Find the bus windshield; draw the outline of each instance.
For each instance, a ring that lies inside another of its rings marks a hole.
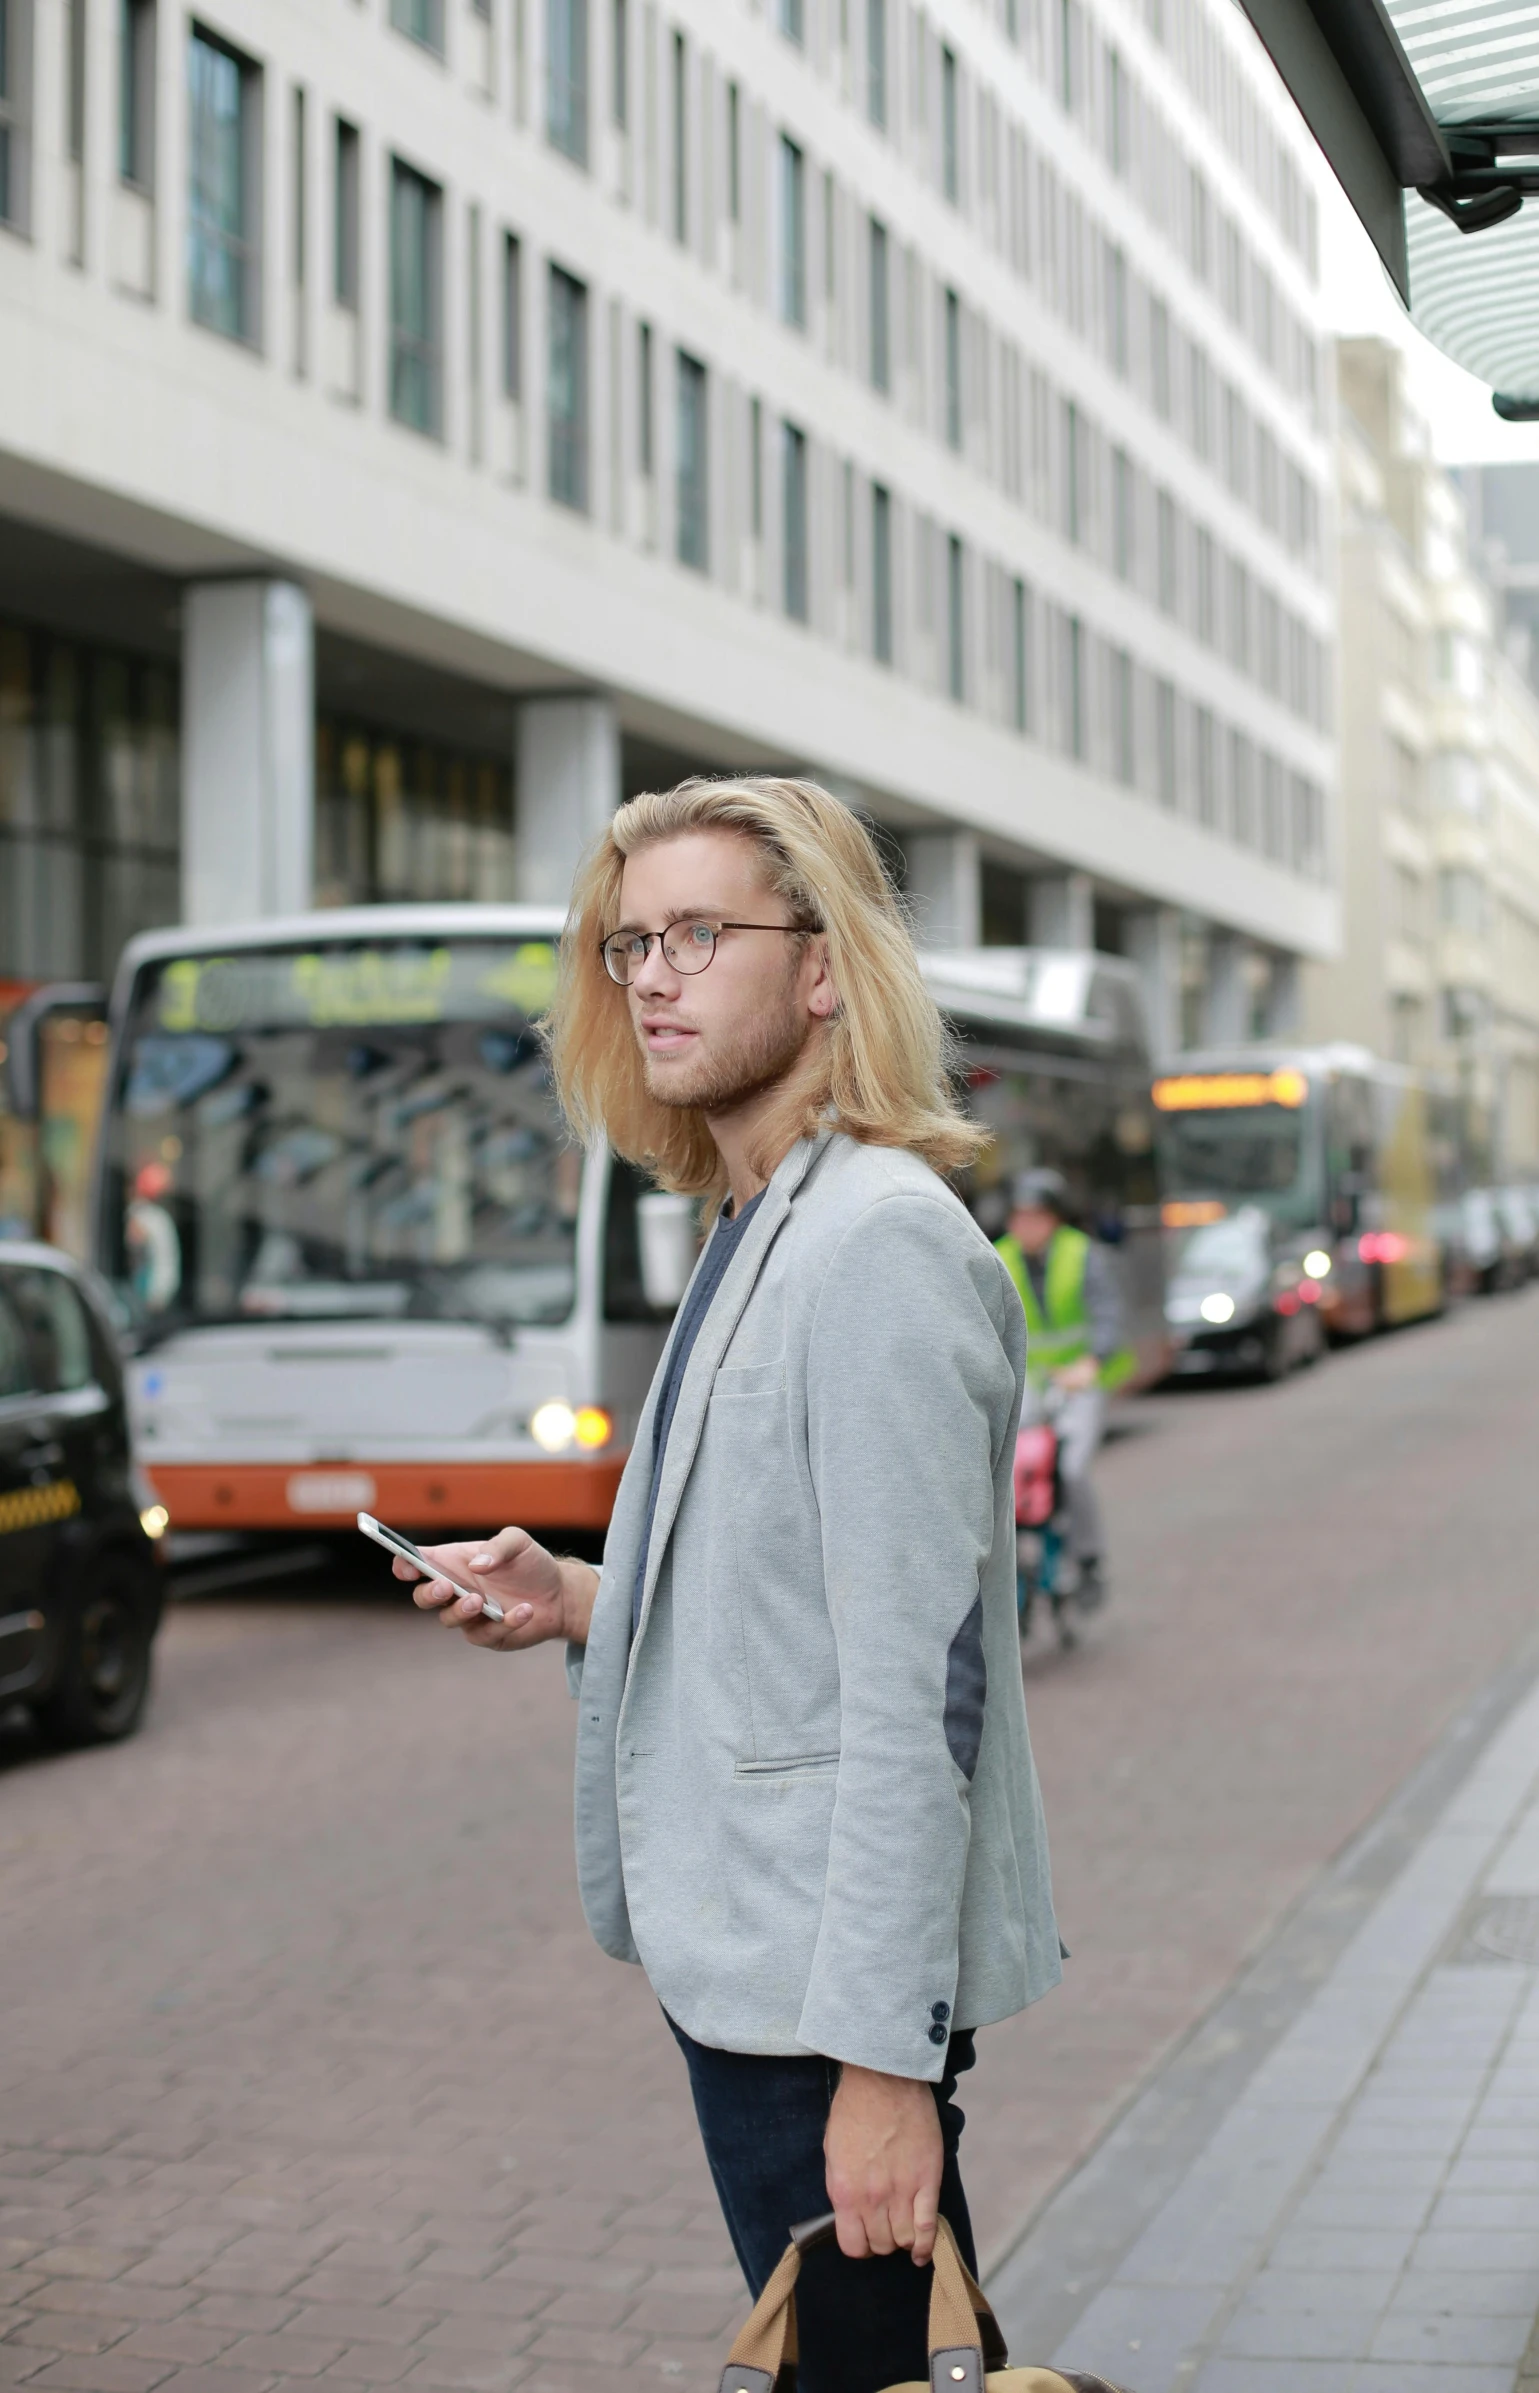
[[[1160,1118],[1160,1141],[1164,1185],[1168,1195],[1255,1200],[1277,1216],[1302,1218],[1318,1208],[1319,1198],[1310,1164],[1312,1111],[1265,1103],[1256,1105],[1168,1112]]]
[[[256,950],[152,962],[137,976],[123,1030],[106,1129],[102,1261],[141,1331],[244,1321],[407,1317],[480,1321],[496,1328],[564,1321],[575,1302],[580,1153],[566,1142],[533,1020],[552,992],[555,956],[549,943],[459,939]]]

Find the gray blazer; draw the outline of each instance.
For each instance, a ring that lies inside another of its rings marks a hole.
[[[707,1315],[686,1369],[669,1437],[634,1643],[630,1607],[649,1494],[655,1384],[618,1495],[585,1655],[571,1655],[580,1711],[576,1772],[577,1867],[586,1918],[605,1951],[643,1964],[664,2008],[699,2042],[739,2052],[822,2055],[913,2078],[939,2079],[950,2027],[975,2027],[1020,2011],[1060,1979],[1040,1796],[1029,1745],[1018,1653],[1012,1463],[1024,1373],[1024,1315],[1007,1272],[957,1197],[915,1156],[829,1133],[796,1146],[777,1170]]]

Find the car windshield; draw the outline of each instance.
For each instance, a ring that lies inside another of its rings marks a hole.
[[[1267,1217],[1256,1208],[1247,1208],[1233,1216],[1197,1227],[1188,1237],[1181,1248],[1176,1268],[1181,1275],[1217,1278],[1251,1274],[1263,1267],[1267,1259]]]
[[[531,1024],[552,990],[555,951],[545,942],[384,943],[172,960],[145,968],[135,985],[116,1070],[106,1137],[104,1256],[108,1273],[140,1328],[178,1328],[244,1319],[459,1318],[501,1326],[563,1321],[574,1303],[580,1154],[565,1141],[541,1044]]]

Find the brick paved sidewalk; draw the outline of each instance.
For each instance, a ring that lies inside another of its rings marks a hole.
[[[1098,2370],[1142,2393],[1506,2393],[1539,2379],[1539,1703],[1534,1689],[1493,1737],[1461,1787],[1150,2220],[1090,2296],[1057,2353],[1058,2365]],[[1014,2346],[1029,2348],[1040,2272],[1029,2241],[998,2274],[993,2289]],[[1135,2113],[1096,2158],[1107,2187],[1115,2187],[1120,2155],[1136,2168],[1141,2134]],[[1032,2240],[1053,2235],[1051,2212]]]

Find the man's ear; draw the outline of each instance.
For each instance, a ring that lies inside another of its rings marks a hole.
[[[832,976],[826,938],[820,936],[809,944],[809,952],[816,962],[816,972],[808,992],[807,1002],[809,1014],[816,1020],[828,1020],[837,1012],[839,1000]]]

